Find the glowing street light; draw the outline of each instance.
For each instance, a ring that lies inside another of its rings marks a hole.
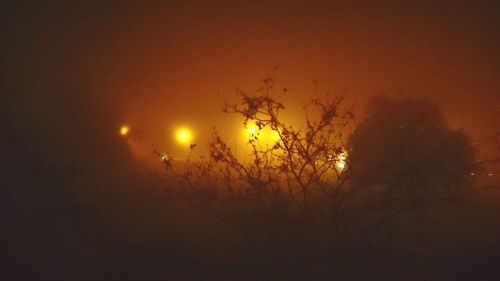
[[[248,131],[251,135],[255,135],[257,133],[257,129],[254,127],[252,127],[248,129]]]
[[[272,145],[281,140],[280,134],[277,130],[273,130],[270,126],[263,126],[259,127],[255,122],[250,122],[243,127],[243,133],[245,140],[252,141],[258,141],[259,144]]]
[[[346,165],[347,157],[347,153],[344,151],[337,155],[336,157],[332,155],[329,155],[327,158],[328,161],[335,162],[335,167],[338,169],[336,170],[342,171],[345,169]]]
[[[260,130],[255,123],[248,123],[244,128],[244,132],[243,130],[246,139],[250,140],[255,139],[261,134]]]
[[[130,127],[126,125],[122,125],[119,130],[120,135],[125,136],[127,136],[130,130]]]
[[[337,160],[335,165],[337,168],[338,169],[342,171],[346,166],[347,155],[346,152],[342,152],[342,153],[338,155]]]
[[[192,139],[192,134],[190,130],[186,128],[179,128],[176,132],[176,140],[181,144],[185,145],[190,143]]]

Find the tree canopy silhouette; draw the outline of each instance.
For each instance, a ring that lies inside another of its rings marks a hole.
[[[462,132],[451,130],[447,124],[438,105],[431,101],[424,99],[392,99],[384,97],[374,98],[368,105],[366,119],[359,124],[349,141],[350,157],[350,176],[354,186],[379,186],[386,189],[385,198],[392,202],[396,200],[400,202],[415,203],[429,200],[454,197],[460,194],[468,183],[475,164],[473,149],[468,139]]]

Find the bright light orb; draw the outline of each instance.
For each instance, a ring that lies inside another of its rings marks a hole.
[[[276,130],[271,129],[269,126],[263,126],[259,127],[255,122],[250,122],[244,126],[243,132],[245,140],[254,141],[258,141],[259,144],[269,145],[273,145],[281,140],[280,133]]]
[[[190,130],[186,128],[181,128],[176,131],[176,140],[181,144],[190,144],[190,143],[192,139],[192,134]]]
[[[337,160],[335,164],[336,168],[341,171],[345,169],[346,165],[347,156],[346,152],[342,152],[339,156],[338,154]]]
[[[125,136],[127,136],[130,130],[129,126],[125,125],[124,125],[122,126],[121,126],[119,131],[120,135]]]
[[[260,131],[256,124],[254,123],[249,123],[251,124],[247,124],[244,128],[244,132],[245,138],[249,140],[255,139],[260,136]]]

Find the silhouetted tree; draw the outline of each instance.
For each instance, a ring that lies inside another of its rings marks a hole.
[[[179,176],[180,183],[170,185],[169,192],[209,209],[250,240],[267,241],[275,246],[281,243],[285,249],[291,243],[322,243],[337,232],[332,225],[332,215],[340,212],[340,206],[348,194],[343,169],[338,166],[340,162],[344,162],[344,130],[353,117],[351,112],[343,109],[342,103],[344,99],[341,95],[322,99],[314,98],[305,108],[304,127],[284,122],[280,114],[285,105],[273,98],[274,80],[264,78],[262,87],[255,96],[239,90],[240,103],[225,105],[224,112],[243,117],[243,126],[248,129],[250,124],[255,124],[254,132],[249,137],[247,142],[249,149],[248,157],[237,157],[233,149],[214,131],[212,140],[209,145],[210,156],[203,161],[189,160],[184,172],[175,171],[174,167],[166,166],[167,170]],[[267,130],[273,134],[273,139],[262,139],[260,132]]]
[[[396,244],[393,237],[400,239],[411,234],[412,224],[408,219],[430,203],[451,202],[463,195],[475,164],[473,150],[466,137],[461,133],[449,129],[437,105],[425,100],[395,100],[380,98],[370,102],[367,119],[362,121],[348,140],[343,139],[347,129],[354,116],[350,111],[342,110],[343,97],[335,97],[324,100],[313,99],[305,116],[305,125],[300,127],[285,123],[279,114],[285,107],[270,95],[274,85],[273,80],[264,80],[264,85],[255,96],[239,91],[240,103],[225,105],[224,112],[243,116],[243,125],[254,124],[258,127],[248,140],[251,153],[248,157],[237,157],[231,147],[214,131],[213,138],[209,145],[210,156],[203,160],[188,159],[184,171],[176,171],[176,167],[167,163],[163,154],[158,153],[168,171],[180,180],[177,184],[167,181],[167,190],[172,196],[184,199],[213,214],[228,225],[243,242],[251,248],[269,252],[301,256],[336,253],[344,248],[357,247],[376,248],[387,243]],[[263,146],[258,131],[269,129],[278,137]]]
[[[449,128],[438,106],[431,101],[422,99],[394,99],[379,97],[371,101],[368,106],[366,119],[359,124],[349,141],[350,168],[349,173],[352,184],[358,188],[365,188],[377,186],[385,203],[411,206],[428,203],[434,200],[449,199],[455,199],[462,194],[470,179],[475,165],[473,149],[466,136],[461,131],[454,131]]]

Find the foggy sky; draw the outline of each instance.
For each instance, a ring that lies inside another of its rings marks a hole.
[[[57,272],[72,278],[95,279],[101,268],[106,280],[135,278],[128,273],[159,268],[148,273],[175,278],[173,272],[203,274],[203,269],[184,259],[182,255],[208,261],[209,268],[219,268],[213,256],[234,258],[232,252],[240,254],[242,250],[222,233],[221,222],[203,208],[196,210],[179,201],[166,198],[169,182],[161,182],[155,173],[162,167],[151,145],[180,157],[187,152],[174,141],[173,130],[178,126],[190,126],[194,131],[198,150],[204,154],[213,125],[232,146],[242,134],[240,119],[221,113],[223,100],[235,101],[235,87],[254,94],[263,77],[272,76],[278,84],[276,97],[288,107],[284,116],[296,122],[302,114],[301,105],[317,94],[345,94],[347,104],[363,117],[364,105],[375,95],[426,97],[437,101],[453,129],[462,129],[474,140],[499,130],[500,102],[500,8],[497,1],[311,1],[124,1],[88,1],[56,0],[52,1],[2,1],[0,5],[0,125],[0,210],[2,225],[0,241],[8,241],[4,251],[8,267],[13,255],[15,277],[28,273],[30,264],[45,277]],[[430,270],[450,266],[459,268],[460,273],[480,266],[482,256],[494,268],[498,231],[498,195],[485,194],[492,198],[489,209],[463,208],[468,215],[463,217],[451,211],[450,233],[461,233],[450,240],[446,231],[436,228],[439,241],[424,241],[423,253],[428,261],[397,254],[397,260],[418,261],[418,272],[428,262]],[[471,250],[432,255],[427,251],[439,244]],[[415,228],[419,232],[425,221],[434,230],[436,223],[425,214]],[[127,124],[132,128],[128,140],[118,134],[121,124]],[[341,264],[348,264],[358,256],[349,254],[345,263],[341,253]],[[290,244],[290,253],[303,253]],[[361,261],[374,259],[363,252]],[[221,262],[221,271],[229,267]],[[331,267],[330,259],[321,257]]]
[[[6,40],[2,48],[2,109],[4,117],[14,130],[30,136],[50,153],[75,152],[85,148],[93,151],[86,156],[91,160],[93,155],[107,155],[111,158],[128,157],[127,145],[117,135],[117,127],[124,123],[132,125],[135,140],[147,154],[152,144],[180,153],[172,139],[172,129],[179,125],[188,125],[195,130],[198,144],[206,144],[212,126],[216,126],[227,137],[237,134],[238,123],[219,112],[224,99],[233,99],[236,86],[252,93],[259,87],[261,78],[271,74],[281,86],[288,89],[286,96],[279,96],[293,111],[314,95],[313,78],[319,83],[319,93],[345,93],[349,102],[360,111],[368,98],[380,94],[429,97],[440,103],[452,127],[463,129],[474,137],[482,136],[498,127],[500,96],[500,19],[495,2],[470,1],[466,3],[456,1],[403,3],[399,1],[341,3],[332,1],[156,1],[145,3],[137,1],[53,1],[49,3],[27,1],[3,6],[2,31]]]

